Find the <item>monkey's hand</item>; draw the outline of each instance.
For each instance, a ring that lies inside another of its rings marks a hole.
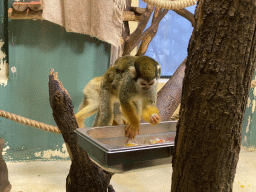
[[[148,122],[152,125],[156,125],[160,123],[161,119],[160,115],[159,114],[158,109],[154,106],[148,106],[143,110],[142,115],[144,120]]]
[[[149,123],[152,125],[156,125],[160,123],[161,119],[160,115],[156,113],[155,113],[151,115],[150,118]]]
[[[125,132],[125,136],[130,138],[133,139],[134,139],[137,134],[139,134],[139,122],[135,124],[130,124],[126,127]]]

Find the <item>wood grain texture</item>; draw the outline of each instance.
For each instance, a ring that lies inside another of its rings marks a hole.
[[[76,121],[73,107],[71,99],[67,91],[63,86],[63,85],[58,78],[57,72],[55,74],[52,68],[49,77],[49,90],[50,104],[53,111],[53,117],[61,132],[64,140],[68,147],[71,158],[72,163],[71,164],[70,171],[67,177],[66,182],[66,192],[81,191],[86,191],[90,192],[95,191],[99,192],[102,191],[106,191],[109,186],[110,180],[113,174],[104,171],[90,160],[88,156],[87,152],[77,145],[77,138],[74,131],[78,126]]]
[[[231,192],[233,183],[241,145],[241,133],[243,117],[247,102],[251,79],[255,70],[256,46],[255,30],[256,22],[256,7],[254,1],[246,1],[230,0],[220,1],[199,1],[195,13],[195,27],[188,48],[188,55],[186,64],[185,75],[183,82],[180,114],[180,118],[177,127],[177,135],[175,141],[175,148],[173,156],[172,192],[189,191],[220,191]]]

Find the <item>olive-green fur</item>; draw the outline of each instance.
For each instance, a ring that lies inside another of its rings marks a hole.
[[[145,56],[142,56],[137,59],[136,58],[135,64],[136,72],[139,71],[141,78],[146,79],[144,80],[150,81],[157,77],[157,67],[158,63],[153,59],[149,57]]]

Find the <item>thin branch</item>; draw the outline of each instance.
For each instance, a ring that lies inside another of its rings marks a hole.
[[[136,55],[137,56],[144,55],[146,52],[149,44],[152,40],[156,34],[160,21],[157,26],[145,37],[143,39],[141,43],[138,51]],[[158,14],[162,12],[162,9],[158,8],[155,8],[154,14],[153,16],[152,23],[154,23],[158,17],[160,15]]]
[[[191,23],[194,28],[195,23],[194,16],[194,14],[189,11],[185,9],[180,9],[182,10],[173,10],[173,11],[182,16],[191,22]]]
[[[132,51],[135,46],[133,46],[134,42],[135,41],[136,41],[142,32],[143,32],[154,9],[154,7],[148,4],[142,16],[141,15],[141,19],[135,31],[125,39],[125,42],[123,55],[128,55]],[[132,45],[133,47],[131,50]]]
[[[168,12],[168,10],[163,10],[159,16],[151,26],[144,32],[140,35],[138,37],[134,42],[129,48],[129,50],[127,50],[127,52],[133,50],[141,41],[144,38],[155,28],[157,27],[162,19]],[[131,52],[127,53],[129,54]]]

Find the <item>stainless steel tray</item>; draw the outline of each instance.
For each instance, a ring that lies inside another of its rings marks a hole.
[[[162,122],[156,126],[152,126],[148,123],[144,123],[140,125],[140,134],[132,141],[139,144],[136,146],[129,147],[125,146],[129,139],[125,135],[125,129],[126,125],[114,126],[99,127],[87,128],[80,128],[75,130],[77,137],[78,145],[88,152],[90,159],[93,161],[105,170],[111,172],[118,173],[137,170],[142,169],[162,166],[163,165],[167,165],[171,163],[171,157],[174,144],[174,138],[176,134],[176,121],[168,121]],[[150,144],[146,141],[152,140],[157,138],[164,140],[170,139],[170,141],[164,143]]]

